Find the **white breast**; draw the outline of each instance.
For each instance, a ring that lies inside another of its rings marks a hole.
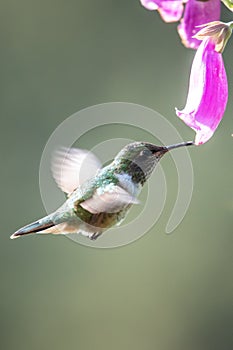
[[[124,173],[122,174],[117,174],[116,177],[118,178],[120,186],[123,188],[134,197],[137,197],[141,190],[141,186],[140,184],[136,184],[132,181],[132,177],[129,175]]]

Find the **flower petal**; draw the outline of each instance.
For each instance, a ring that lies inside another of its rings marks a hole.
[[[208,38],[203,40],[196,53],[193,63],[190,76],[189,89],[186,105],[182,111],[176,110],[176,114],[190,127],[197,132],[196,133],[195,144],[198,145],[207,142],[212,136],[219,124],[225,111],[228,97],[228,89],[227,78],[221,53],[215,52],[215,44]]]
[[[156,4],[160,2],[161,1],[149,0],[140,0],[140,1],[143,7],[144,6],[146,9],[151,10],[157,10],[158,8],[158,4]]]
[[[184,14],[184,18],[181,21],[180,25],[178,27],[178,32],[181,38],[182,42],[185,46],[191,48],[196,49],[200,46],[200,41],[193,37],[199,30],[198,26],[204,24],[208,22],[217,21],[220,19],[220,15],[221,1],[219,0],[200,1],[194,0],[189,0],[186,5]]]
[[[162,18],[165,22],[173,22],[177,21],[181,18],[183,11],[183,0],[140,0],[141,4],[146,8],[149,10],[158,10]]]

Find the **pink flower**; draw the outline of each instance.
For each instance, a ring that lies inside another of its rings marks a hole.
[[[177,21],[181,18],[183,11],[183,1],[181,0],[140,0],[142,5],[149,10],[158,10],[162,18],[165,22],[173,22]]]
[[[216,21],[220,19],[220,10],[221,4],[220,0],[199,1],[197,0],[188,0],[187,4],[186,4],[184,16],[178,28],[178,32],[184,45],[185,46],[191,48],[196,49],[200,46],[200,41],[193,37],[199,30],[198,26],[209,22]]]
[[[188,0],[185,6],[184,15],[182,20],[181,18],[183,13],[184,4],[182,0],[140,0],[142,5],[149,10],[157,10],[165,22],[173,22],[177,21],[181,19],[181,22],[178,28],[178,32],[181,38],[182,42],[185,46],[191,48],[196,49],[200,46],[200,41],[193,37],[199,30],[196,26],[210,22],[214,21],[218,21],[220,18],[220,14],[221,0],[210,0],[206,1],[202,0]]]
[[[189,90],[186,105],[182,111],[176,110],[176,114],[190,127],[196,132],[195,144],[198,145],[205,143],[210,139],[218,126],[224,114],[228,97],[228,89],[227,78],[221,53],[215,51],[215,43],[212,37],[206,37],[202,42],[197,51],[192,65],[189,86]]]

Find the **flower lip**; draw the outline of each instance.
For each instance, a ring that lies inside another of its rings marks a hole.
[[[153,1],[141,0],[141,4],[146,8],[149,10],[157,10],[158,8],[158,6],[155,1]]]
[[[183,0],[140,0],[141,4],[147,9],[151,11],[156,10],[158,11],[162,19],[166,22],[174,22],[179,21],[182,15],[184,6],[183,5]]]

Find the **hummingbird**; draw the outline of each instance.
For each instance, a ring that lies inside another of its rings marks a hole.
[[[119,152],[111,163],[105,167],[101,167],[101,163],[95,155],[89,151],[76,148],[62,148],[56,151],[53,156],[51,168],[53,176],[58,186],[65,194],[67,198],[64,204],[51,214],[21,228],[9,237],[14,239],[25,235],[41,233],[48,234],[66,234],[79,233],[93,240],[97,239],[102,233],[111,227],[118,225],[122,222],[132,205],[139,203],[138,196],[142,188],[152,173],[161,158],[169,151],[181,147],[193,145],[192,141],[167,146],[157,146],[151,143],[145,142],[134,142],[127,145]]]

